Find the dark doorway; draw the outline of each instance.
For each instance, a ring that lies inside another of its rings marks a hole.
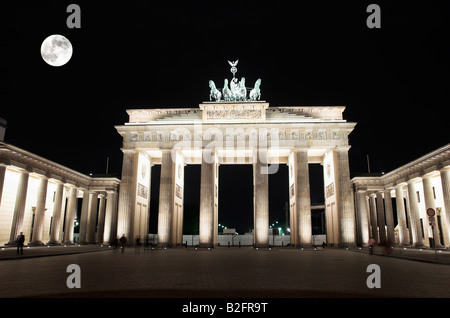
[[[228,228],[235,228],[240,235],[248,232],[253,229],[254,225],[253,216],[253,165],[222,165],[219,166],[219,190],[218,223]],[[223,230],[219,229],[219,233]]]

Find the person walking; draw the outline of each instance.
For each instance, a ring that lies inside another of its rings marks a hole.
[[[23,255],[23,249],[25,237],[22,232],[21,231],[17,238],[16,243],[17,241],[17,255]]]
[[[135,253],[139,254],[140,252],[140,247],[141,243],[140,240],[140,236],[138,235],[137,234],[135,242],[136,244],[135,249]]]
[[[117,235],[112,241],[112,245],[114,249],[114,254],[118,253],[117,252],[117,250],[119,246],[119,238]]]
[[[124,253],[125,248],[127,241],[127,239],[124,233],[120,239],[120,242],[122,250],[122,253]]]
[[[373,250],[376,244],[375,240],[372,238],[370,238],[369,243],[370,254],[373,255]]]

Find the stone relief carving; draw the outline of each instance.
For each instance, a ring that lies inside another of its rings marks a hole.
[[[241,110],[208,110],[207,113],[207,119],[258,119],[262,118],[262,115],[261,110],[253,110],[243,109]]]

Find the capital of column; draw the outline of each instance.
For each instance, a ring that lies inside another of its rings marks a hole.
[[[134,149],[125,148],[121,148],[121,151],[125,154],[132,154],[136,153],[136,150]]]
[[[293,147],[291,151],[295,153],[300,152],[308,152],[309,148],[305,147]]]
[[[34,172],[30,174],[34,177],[35,177],[40,180],[45,180],[43,181],[47,180],[48,182],[49,178],[49,177],[45,175],[39,174]]]
[[[441,168],[438,170],[441,172],[450,172],[450,166],[445,166]]]
[[[357,187],[356,190],[357,193],[362,193],[366,194],[368,190],[367,191],[367,187]]]
[[[401,189],[407,186],[407,182],[402,182],[397,184],[393,187],[396,189],[399,188]]]
[[[350,150],[351,146],[349,145],[339,145],[341,146],[337,146],[333,149],[336,151],[346,151],[348,152]]]
[[[423,177],[414,177],[412,178],[408,180],[407,181],[408,186],[410,184],[415,184],[423,179],[421,178]]]
[[[422,179],[430,179],[435,176],[439,173],[437,170],[432,171],[428,172],[421,176]]]

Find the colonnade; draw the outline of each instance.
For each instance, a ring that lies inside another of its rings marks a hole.
[[[145,237],[149,232],[142,232],[134,221],[138,208],[138,202],[149,202],[149,197],[144,198],[135,190],[145,182],[151,183],[148,177],[139,181],[142,171],[153,165],[155,161],[161,165],[157,234],[159,246],[173,246],[182,243],[183,198],[176,190],[182,191],[185,175],[181,172],[186,164],[181,152],[175,155],[169,150],[161,149],[161,156],[156,159],[148,155],[144,149],[123,149],[124,155],[122,173],[122,180],[119,196],[118,225],[118,234],[133,238],[137,236]],[[289,166],[290,203],[291,209],[290,218],[291,246],[312,246],[311,209],[309,175],[309,148],[291,148],[288,157],[282,160]],[[348,246],[356,245],[353,197],[349,175],[348,158],[349,146],[329,148],[327,163],[331,163],[334,167],[332,175],[325,179],[325,184],[332,182],[337,192],[327,200],[338,207],[332,212],[334,216],[328,227],[339,229],[336,238],[329,238],[331,244]],[[212,247],[217,244],[218,220],[218,167],[224,159],[219,157],[215,149],[202,149],[201,165],[199,219],[199,246],[204,247]],[[254,246],[259,247],[269,247],[269,179],[270,167],[267,149],[254,150],[253,158],[247,164],[253,164],[254,204]]]
[[[15,245],[18,235],[22,232],[25,237],[25,243],[31,246],[67,244],[74,244],[74,234],[75,222],[80,222],[79,244],[109,242],[116,236],[117,208],[117,193],[120,180],[113,178],[97,178],[89,177],[30,153],[14,146],[2,143],[0,149],[0,244]],[[81,201],[81,218],[77,221],[77,212],[79,201]]]
[[[409,177],[402,176],[400,180],[383,186],[381,181],[400,175],[400,171],[395,171],[389,176],[378,178],[367,178],[359,177],[352,180],[356,186],[357,217],[358,225],[357,229],[358,240],[361,245],[367,245],[371,237],[378,245],[393,245],[423,247],[430,247],[434,241],[436,247],[441,248],[450,246],[449,226],[450,222],[450,166],[441,164],[440,168],[430,170],[423,174],[415,173]],[[431,220],[426,211],[431,208],[435,215]],[[394,222],[394,207],[396,212],[397,226]]]

